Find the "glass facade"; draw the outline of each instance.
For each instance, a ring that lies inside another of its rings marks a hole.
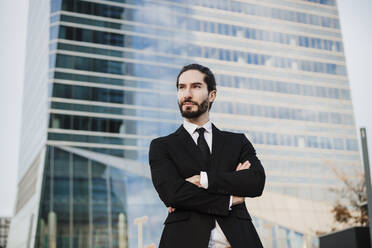
[[[45,140],[42,146],[24,147],[20,180],[28,171],[36,153],[40,161],[37,180],[38,186],[34,197],[19,211],[15,221],[30,212],[29,247],[137,247],[138,242],[148,245],[158,243],[167,210],[154,191],[149,174],[148,161],[148,147],[153,138],[171,133],[182,123],[177,104],[175,79],[182,65],[195,62],[207,65],[215,73],[218,89],[217,98],[211,111],[212,121],[221,129],[245,134],[254,145],[267,173],[267,182],[263,196],[258,199],[247,199],[246,203],[265,247],[319,247],[315,232],[324,230],[330,222],[331,215],[327,209],[335,198],[327,188],[340,185],[331,168],[341,168],[347,173],[361,165],[340,28],[335,0],[270,0],[260,1],[216,0],[97,0],[91,1],[51,0],[48,11],[31,8],[30,23],[37,28],[39,13],[47,14],[48,37],[44,37],[46,45],[43,54],[46,79],[36,92],[43,92],[48,101],[43,130],[36,133],[25,124],[24,142],[33,135]],[[31,62],[26,65],[26,76],[32,74],[35,66]],[[40,83],[34,75],[25,86]],[[36,56],[32,45],[27,49],[31,57]],[[29,108],[39,102],[36,94],[30,104]],[[28,39],[37,39],[31,31]],[[16,223],[13,230],[20,230]],[[40,110],[32,118],[36,120]]]
[[[50,247],[56,245],[56,247],[128,247],[128,243],[137,243],[136,230],[133,225],[127,225],[134,222],[134,217],[142,215],[149,216],[158,215],[162,208],[155,196],[155,192],[148,192],[152,185],[149,178],[140,177],[120,169],[104,164],[56,147],[48,146],[45,164],[46,164],[43,181],[43,190],[41,196],[38,228],[35,247]],[[149,242],[161,234],[157,227],[162,224],[159,218],[153,220],[145,226],[150,230],[145,232],[144,241]],[[140,202],[146,198],[140,199],[139,195],[147,198],[145,202]]]

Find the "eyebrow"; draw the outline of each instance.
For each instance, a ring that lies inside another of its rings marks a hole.
[[[200,82],[193,82],[190,84],[198,84],[202,85],[202,83]],[[179,83],[179,85],[185,85],[185,83]]]

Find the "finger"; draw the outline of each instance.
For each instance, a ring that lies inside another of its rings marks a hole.
[[[242,163],[239,170],[244,170],[245,169],[245,165],[246,164]]]
[[[239,163],[236,169],[236,170],[240,170],[242,164],[240,163]]]
[[[246,164],[246,163],[242,166],[242,170],[243,168],[244,170],[249,168],[249,164]]]

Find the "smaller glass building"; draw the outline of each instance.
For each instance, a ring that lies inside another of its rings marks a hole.
[[[128,173],[123,170],[83,156],[62,148],[48,146],[45,163],[45,168],[40,207],[39,220],[36,238],[36,247],[128,247],[128,239],[133,243],[137,242],[138,233],[134,221],[137,216],[157,216],[162,212],[166,213],[163,208],[153,191],[148,199],[149,191],[153,190],[151,179]],[[152,243],[160,237],[160,230],[156,227],[161,225],[161,218],[150,218],[143,228],[143,241],[147,244]],[[110,158],[104,155],[108,162]],[[128,221],[133,224],[128,226]]]

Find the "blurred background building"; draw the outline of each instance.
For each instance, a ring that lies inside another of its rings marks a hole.
[[[0,248],[4,248],[7,247],[7,242],[8,236],[11,220],[11,218],[9,217],[0,217]]]
[[[338,168],[350,174],[361,165],[340,28],[335,0],[244,0],[110,0],[69,1],[65,0],[37,0],[30,3],[28,29],[17,200],[9,238],[9,247],[137,247],[137,225],[134,220],[143,217],[143,245],[158,243],[167,211],[154,190],[150,179],[148,163],[148,146],[153,138],[173,132],[182,122],[177,105],[175,80],[178,72],[185,64],[197,62],[210,67],[216,76],[218,88],[217,98],[212,109],[212,120],[220,129],[245,133],[254,145],[267,173],[267,183],[262,197],[245,201],[265,247],[318,247],[316,233],[329,230],[333,221],[330,210],[336,197],[328,188],[341,185],[331,169]]]

